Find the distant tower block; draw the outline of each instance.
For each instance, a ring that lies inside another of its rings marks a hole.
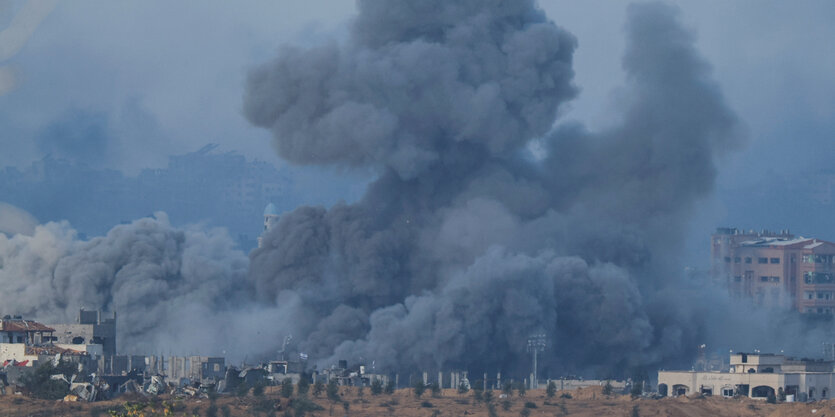
[[[273,203],[269,203],[264,210],[264,228],[262,232],[262,236],[258,238],[258,248],[262,247],[262,243],[263,234],[272,228],[277,224],[279,220],[279,216],[277,208]]]

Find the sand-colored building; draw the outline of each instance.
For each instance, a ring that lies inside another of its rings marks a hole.
[[[710,371],[658,371],[658,394],[675,396],[688,395],[721,395],[727,397],[739,395],[755,398],[767,398],[772,395],[776,397],[782,394],[800,401],[827,399],[831,397],[831,390],[835,383],[835,373],[833,373],[833,362],[818,360],[801,360],[788,358],[782,355],[737,353],[730,355],[730,368],[728,372]]]

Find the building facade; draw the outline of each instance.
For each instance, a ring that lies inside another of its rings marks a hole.
[[[797,310],[802,313],[828,315],[835,313],[835,244],[815,238],[796,237],[787,231],[774,232],[766,231],[757,232],[751,231],[746,232],[733,228],[719,228],[711,237],[712,272],[714,277],[724,284],[734,296],[752,298],[757,305]]]
[[[94,344],[102,346],[102,354],[108,357],[116,355],[117,350],[116,345],[116,312],[107,317],[100,311],[90,311],[81,309],[76,323],[70,323],[50,324],[49,326],[55,330],[52,336],[52,342],[64,345],[79,345]]]
[[[835,383],[835,375],[832,361],[799,360],[788,358],[782,355],[737,353],[730,356],[730,368],[728,372],[708,371],[658,371],[658,393],[665,396],[720,395],[725,397],[746,396],[753,398],[763,398],[783,396],[800,401],[825,400],[831,397],[831,390]]]

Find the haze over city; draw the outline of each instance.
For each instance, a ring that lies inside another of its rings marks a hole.
[[[712,349],[789,351],[797,355],[820,355],[822,343],[834,343],[831,318],[810,320],[799,282],[807,271],[751,274],[750,279],[785,284],[773,300],[733,286],[745,273],[718,269],[715,262],[787,264],[829,255],[810,252],[760,255],[747,249],[835,241],[835,170],[832,165],[835,100],[835,5],[826,1],[710,1],[630,2],[429,0],[132,2],[11,0],[0,2],[0,299],[0,313],[51,323],[71,322],[84,310],[118,313],[113,324],[119,352],[134,355],[215,355],[232,361],[265,360],[290,352],[322,369],[340,361],[373,365],[381,373],[403,370],[502,372],[528,378],[530,334],[544,334],[548,341],[538,363],[544,374],[624,378],[666,367],[690,367],[704,344]],[[742,236],[717,253],[716,230],[722,236]]]

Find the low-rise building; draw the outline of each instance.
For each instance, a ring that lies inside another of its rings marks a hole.
[[[783,355],[738,353],[730,355],[730,367],[728,371],[658,371],[658,392],[662,395],[721,395],[726,397],[743,396],[754,398],[765,398],[782,395],[791,396],[800,401],[826,399],[831,398],[831,390],[835,383],[835,375],[832,361],[787,358]]]
[[[55,330],[52,336],[53,343],[68,345],[78,345],[97,344],[102,346],[102,354],[107,357],[116,355],[116,312],[107,317],[100,311],[90,311],[81,309],[79,313],[76,323],[64,323],[50,324],[49,326]]]

